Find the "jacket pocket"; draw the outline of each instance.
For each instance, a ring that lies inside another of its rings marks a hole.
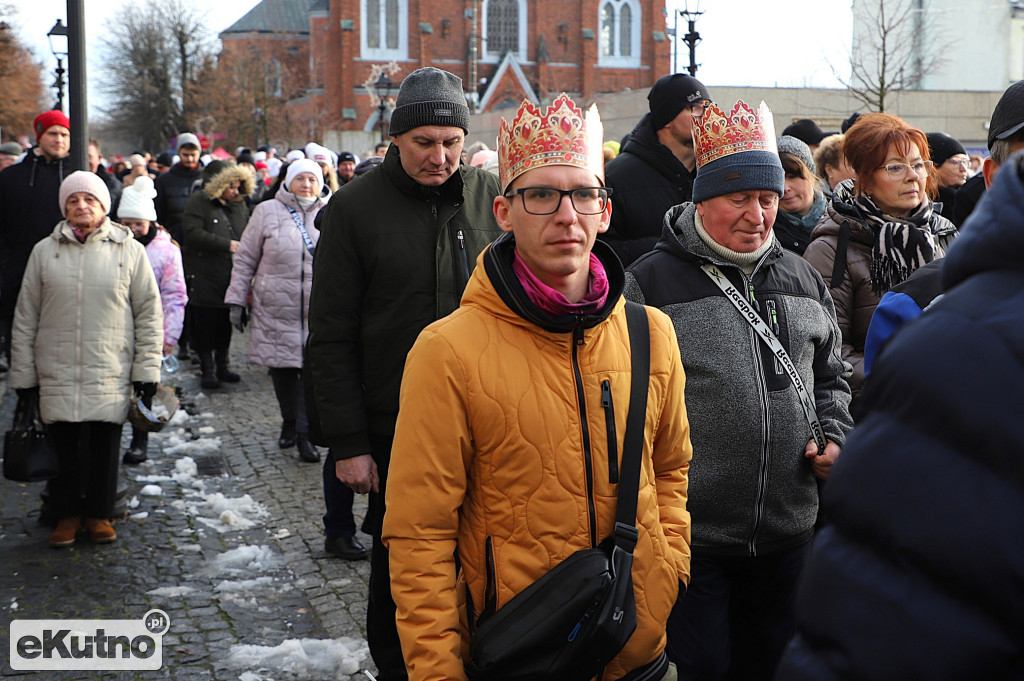
[[[602,393],[601,402],[605,415],[609,477],[609,484],[617,484],[619,477],[617,442],[614,407],[611,389],[610,380],[604,379],[601,384]]]

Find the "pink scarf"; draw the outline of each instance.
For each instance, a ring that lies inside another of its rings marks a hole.
[[[595,313],[602,309],[606,303],[609,292],[609,284],[605,267],[593,253],[590,254],[590,273],[587,292],[579,303],[572,303],[561,293],[543,283],[528,267],[516,249],[514,257],[513,269],[530,300],[545,312],[553,316],[557,316]]]

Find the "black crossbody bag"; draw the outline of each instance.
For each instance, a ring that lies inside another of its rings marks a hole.
[[[637,540],[636,517],[650,369],[650,334],[647,313],[643,306],[627,301],[625,310],[631,350],[631,393],[623,448],[622,471],[617,504],[615,532],[597,547],[577,551],[496,611],[493,599],[487,604],[476,628],[472,620],[472,603],[467,604],[470,612],[470,654],[465,666],[470,681],[585,681],[599,674],[626,644],[637,626],[632,574],[633,553]]]

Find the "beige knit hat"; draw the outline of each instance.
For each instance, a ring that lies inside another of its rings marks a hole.
[[[90,194],[97,198],[103,207],[104,214],[110,213],[111,199],[108,188],[96,174],[86,171],[77,171],[67,176],[60,186],[59,193],[60,208],[62,215],[66,218],[66,204],[68,199],[72,194],[82,192]]]

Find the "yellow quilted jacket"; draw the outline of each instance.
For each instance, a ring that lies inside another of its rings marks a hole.
[[[498,608],[576,551],[594,546],[613,532],[618,487],[616,483],[629,400],[630,364],[620,264],[604,258],[613,289],[603,313],[571,328],[543,328],[527,320],[530,306],[511,269],[512,238],[503,237],[480,256],[459,310],[423,330],[407,359],[387,488],[387,510],[382,534],[388,547],[399,634],[411,681],[465,680],[462,660],[468,655],[466,585],[476,617],[482,613],[488,588],[495,594]],[[606,669],[602,679],[614,680],[657,659],[665,647],[665,624],[681,583],[689,582],[690,520],[686,507],[687,478],[691,449],[683,397],[684,379],[675,333],[667,315],[648,307],[651,330],[651,371],[637,518],[639,534],[633,568],[638,625],[627,645]],[[609,420],[614,420],[616,458],[609,460]],[[457,548],[462,571],[456,576],[454,554]]]

